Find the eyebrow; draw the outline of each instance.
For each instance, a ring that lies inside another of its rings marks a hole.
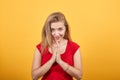
[[[61,26],[56,29],[62,28],[64,27]],[[51,27],[51,29],[55,29],[56,27],[55,28]]]

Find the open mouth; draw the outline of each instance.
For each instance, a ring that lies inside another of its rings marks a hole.
[[[55,40],[59,40],[61,38],[59,37],[55,37]]]

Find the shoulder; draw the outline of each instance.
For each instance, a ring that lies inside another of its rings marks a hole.
[[[69,49],[72,50],[73,55],[80,47],[80,45],[73,41],[68,40],[69,44]]]
[[[75,47],[79,47],[81,46],[77,43],[73,41],[69,40],[68,41],[70,45],[70,46],[74,48]]]
[[[36,45],[36,47],[40,53],[41,51],[41,43],[40,43]]]
[[[35,46],[38,48],[42,47],[41,46],[41,43],[39,43]]]

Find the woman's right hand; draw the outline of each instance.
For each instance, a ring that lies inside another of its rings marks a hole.
[[[55,48],[51,48],[52,54],[51,62],[54,63],[56,60],[57,53]]]

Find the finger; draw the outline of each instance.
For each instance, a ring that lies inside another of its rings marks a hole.
[[[57,47],[59,47],[59,43],[58,40],[55,40],[55,42],[57,45]]]

